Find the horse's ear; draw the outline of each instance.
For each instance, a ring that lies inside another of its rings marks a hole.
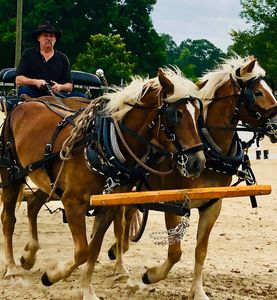
[[[207,84],[208,80],[206,80],[203,82],[200,81],[196,82],[197,87],[200,89],[201,89]]]
[[[158,71],[158,78],[161,85],[163,89],[163,91],[166,95],[171,94],[173,94],[174,90],[174,86],[171,81],[167,78],[161,68],[159,68]]]
[[[253,69],[257,60],[256,58],[253,58],[246,66],[241,69],[240,74],[241,76],[247,73],[253,72],[252,71]]]

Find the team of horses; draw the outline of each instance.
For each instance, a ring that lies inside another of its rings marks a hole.
[[[124,207],[100,207],[95,216],[91,240],[87,242],[85,220],[86,214],[90,209],[90,195],[106,192],[119,192],[130,191],[141,178],[145,178],[153,190],[230,185],[234,171],[241,161],[243,151],[235,130],[239,121],[253,128],[260,128],[268,135],[272,142],[276,142],[277,102],[271,90],[263,78],[266,74],[254,57],[236,58],[225,61],[217,70],[208,73],[202,78],[200,84],[196,85],[184,77],[178,69],[160,69],[157,77],[150,79],[136,78],[124,89],[98,98],[77,113],[60,105],[52,105],[50,101],[26,101],[15,107],[7,116],[2,132],[2,158],[9,162],[9,167],[1,166],[1,178],[4,183],[2,197],[3,210],[1,217],[3,228],[6,272],[5,277],[20,276],[20,267],[16,265],[13,253],[13,237],[15,222],[15,206],[22,196],[26,176],[30,177],[39,190],[28,203],[29,239],[21,259],[21,266],[28,270],[34,266],[39,245],[37,226],[37,214],[49,195],[55,193],[60,195],[74,243],[74,255],[46,270],[42,277],[43,284],[50,285],[69,276],[79,265],[87,263],[82,278],[83,299],[98,299],[93,290],[91,279],[105,233],[113,221],[115,225],[116,242],[111,249],[116,259],[115,271],[120,272],[124,270],[123,253],[129,249],[129,224],[134,212],[134,208]],[[202,277],[203,267],[207,252],[209,235],[221,209],[221,199],[190,202],[190,208],[198,208],[199,214],[194,276],[189,296],[190,300],[208,300],[203,288]],[[141,279],[147,284],[154,283],[166,278],[173,265],[179,261],[182,253],[180,238],[169,242],[167,259],[161,265],[148,269]],[[168,230],[176,228],[181,220],[179,216],[165,211],[165,222]],[[219,172],[225,166],[228,171]]]
[[[206,167],[198,178],[181,178],[176,171],[170,175],[159,177],[152,174],[149,177],[149,184],[153,190],[172,189],[178,189],[200,187],[227,186],[231,184],[232,176],[238,171],[235,167],[243,157],[242,149],[240,149],[239,141],[235,130],[240,120],[243,124],[248,124],[254,129],[259,127],[263,128],[273,143],[277,141],[276,131],[277,111],[277,102],[271,90],[263,79],[265,72],[258,64],[254,57],[250,57],[245,60],[239,58],[228,60],[217,69],[201,78],[199,94],[204,106],[204,128],[199,128],[201,137],[206,149],[207,162]],[[192,285],[190,290],[189,299],[198,300],[209,299],[204,291],[202,281],[203,266],[207,253],[208,242],[210,233],[220,213],[222,203],[221,199],[209,199],[190,202],[190,208],[199,208],[199,218],[197,234],[197,242],[195,250],[195,265]],[[166,278],[172,267],[180,260],[182,252],[180,240],[176,239],[168,244],[168,251],[167,258],[162,264],[148,269],[141,279],[147,284],[155,283]],[[134,209],[127,207],[126,216],[126,227],[124,239],[124,251],[128,251],[129,243],[129,227]],[[177,227],[181,221],[181,217],[171,213],[165,212],[165,221],[167,230]],[[165,162],[155,167],[167,167]],[[115,252],[113,245],[109,252]],[[273,125],[275,132],[270,130]]]

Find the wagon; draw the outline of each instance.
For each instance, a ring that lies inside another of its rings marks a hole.
[[[72,75],[73,91],[81,91],[85,97],[89,99],[93,99],[101,95],[107,87],[105,86],[107,82],[105,78],[103,73],[98,76],[94,74],[82,71],[72,70]],[[7,111],[11,110],[13,106],[17,104],[19,100],[17,95],[17,91],[15,83],[16,68],[5,68],[0,71],[0,108],[2,112],[7,113]]]

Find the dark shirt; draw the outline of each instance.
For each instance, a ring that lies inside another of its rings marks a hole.
[[[34,79],[44,79],[48,84],[52,80],[60,84],[71,82],[71,73],[70,64],[68,59],[66,55],[61,52],[56,50],[53,56],[47,61],[40,52],[38,48],[30,48],[25,50],[22,54],[19,64],[16,71],[16,76],[22,75]]]

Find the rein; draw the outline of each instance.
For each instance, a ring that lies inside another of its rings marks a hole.
[[[61,98],[66,98],[66,96],[58,92],[53,92],[51,88],[50,84],[47,83],[45,86],[46,86],[46,88],[51,95],[52,96],[57,98],[57,96]]]
[[[203,150],[203,144],[192,147],[188,149],[183,149],[183,148],[176,137],[176,133],[172,131],[173,126],[178,123],[176,112],[177,112],[176,106],[181,103],[188,100],[195,99],[190,97],[180,99],[174,103],[162,105],[161,102],[161,98],[159,98],[159,106],[153,107],[147,107],[143,105],[125,103],[133,108],[144,109],[159,109],[160,111],[158,116],[159,126],[165,133],[169,141],[173,142],[177,150],[177,152],[173,154],[171,153],[170,157],[178,161],[178,164],[185,164],[187,158],[183,157],[192,154],[201,150]],[[118,134],[124,146],[135,161],[148,171],[154,174],[161,175],[168,175],[172,172],[176,165],[173,166],[171,170],[167,171],[159,171],[149,167],[140,160],[133,152],[130,148],[123,136],[120,127],[125,131],[131,135],[134,135],[142,141],[142,137],[132,130],[128,128],[123,124],[118,124],[114,119],[114,124]],[[145,139],[143,142],[155,148],[161,153],[161,148],[149,142]],[[165,124],[161,123],[161,119],[160,115],[162,115],[165,114]],[[150,128],[153,128],[155,125],[155,120],[151,122]],[[163,156],[168,156],[169,152],[164,150]]]
[[[130,133],[130,129],[127,129],[127,127],[122,127],[122,125],[119,126],[118,122],[114,120],[114,124],[118,135],[119,136],[121,141],[128,152],[137,163],[145,169],[150,172],[154,174],[161,175],[169,175],[173,170],[176,164],[174,166],[171,170],[167,171],[162,171],[156,170],[148,166],[139,159],[130,148],[125,139],[120,128],[121,127],[126,131]],[[147,144],[151,145],[149,146],[154,146],[155,148],[159,148],[160,151],[161,149],[161,148],[147,141]],[[167,152],[163,153],[166,155],[170,153],[165,150],[163,150]]]

